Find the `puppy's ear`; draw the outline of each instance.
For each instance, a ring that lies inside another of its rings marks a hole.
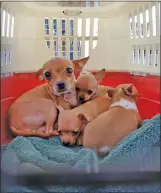
[[[115,92],[115,88],[109,88],[107,92],[108,96],[111,98],[112,98]]]
[[[137,90],[133,84],[128,84],[126,88],[123,88],[124,93],[129,96],[133,97],[133,98],[137,103],[139,96],[139,94]]]
[[[123,88],[124,91],[126,95],[131,95],[129,96],[137,94],[138,96],[138,92],[133,84],[128,84],[126,88]]]
[[[84,114],[80,113],[79,115],[78,113],[78,117],[82,122],[83,124],[87,124],[89,121]]]
[[[123,88],[125,94],[127,95],[131,95],[133,91],[133,86],[134,85],[130,84],[129,85],[128,84],[126,88]]]
[[[88,57],[78,60],[74,60],[72,61],[74,65],[74,69],[76,74],[81,72],[84,66],[87,62],[89,58],[89,55]]]
[[[43,81],[44,80],[43,73],[43,68],[39,69],[36,73],[36,77],[39,78],[40,81]]]
[[[59,104],[57,99],[56,98],[54,102],[56,107],[59,111],[60,112],[64,111],[64,108],[60,105]]]
[[[103,69],[95,73],[96,81],[97,79],[98,84],[102,81],[105,75],[105,69]]]

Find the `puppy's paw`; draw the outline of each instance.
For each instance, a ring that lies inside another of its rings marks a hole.
[[[50,136],[59,136],[59,134],[60,134],[58,130],[52,130],[52,133],[51,131]]]
[[[104,146],[98,149],[97,148],[95,149],[98,157],[103,157],[107,156],[112,149],[112,147],[108,146]]]
[[[80,138],[78,138],[77,143],[78,146],[83,146],[83,140]]]

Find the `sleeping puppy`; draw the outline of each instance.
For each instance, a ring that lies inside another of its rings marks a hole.
[[[82,103],[83,103],[90,100],[94,99],[107,93],[108,90],[113,87],[99,85],[99,83],[103,80],[105,73],[105,69],[103,69],[95,73],[95,75],[87,71],[83,71],[79,76],[77,79],[76,84],[76,89],[77,99]]]
[[[111,90],[112,102],[112,103],[108,111],[105,112],[100,115],[95,119],[87,124],[84,129],[84,131],[82,143],[84,147],[94,149],[98,154],[102,155],[102,154],[106,155],[111,149],[125,137],[129,134],[137,129],[140,122],[140,116],[137,107],[137,103],[139,96],[138,92],[134,86],[133,84],[124,84],[117,86],[116,89]]]
[[[94,119],[100,114],[108,110],[111,103],[111,98],[110,98],[107,93],[106,95],[101,96],[91,101],[89,101],[81,105],[80,106],[70,110],[64,110],[60,104],[57,104],[59,103],[55,101],[55,106],[59,109],[58,124],[58,131],[60,135],[61,140],[63,144],[63,145],[68,146],[73,145],[77,143],[77,144],[81,145],[80,143],[82,135],[82,132],[86,124],[90,121]],[[77,140],[79,136],[79,140],[78,142]]]

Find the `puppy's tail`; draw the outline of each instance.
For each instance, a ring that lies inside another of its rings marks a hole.
[[[12,131],[14,135],[19,136],[36,136],[44,138],[48,138],[52,136],[57,136],[58,135],[58,131],[57,130],[53,130],[50,134],[46,134],[42,132],[36,131],[22,131],[17,129],[13,126],[10,126],[11,130]]]
[[[112,147],[107,146],[103,146],[99,149],[96,149],[97,156],[100,157],[104,157],[108,155],[112,148]]]

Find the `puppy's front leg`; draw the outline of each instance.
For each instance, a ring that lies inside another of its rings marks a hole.
[[[46,123],[46,127],[45,134],[48,135],[52,132],[53,124],[54,123]]]
[[[58,128],[58,122],[56,120],[52,127],[52,131],[49,133],[50,137],[54,136],[58,136],[59,135]]]

